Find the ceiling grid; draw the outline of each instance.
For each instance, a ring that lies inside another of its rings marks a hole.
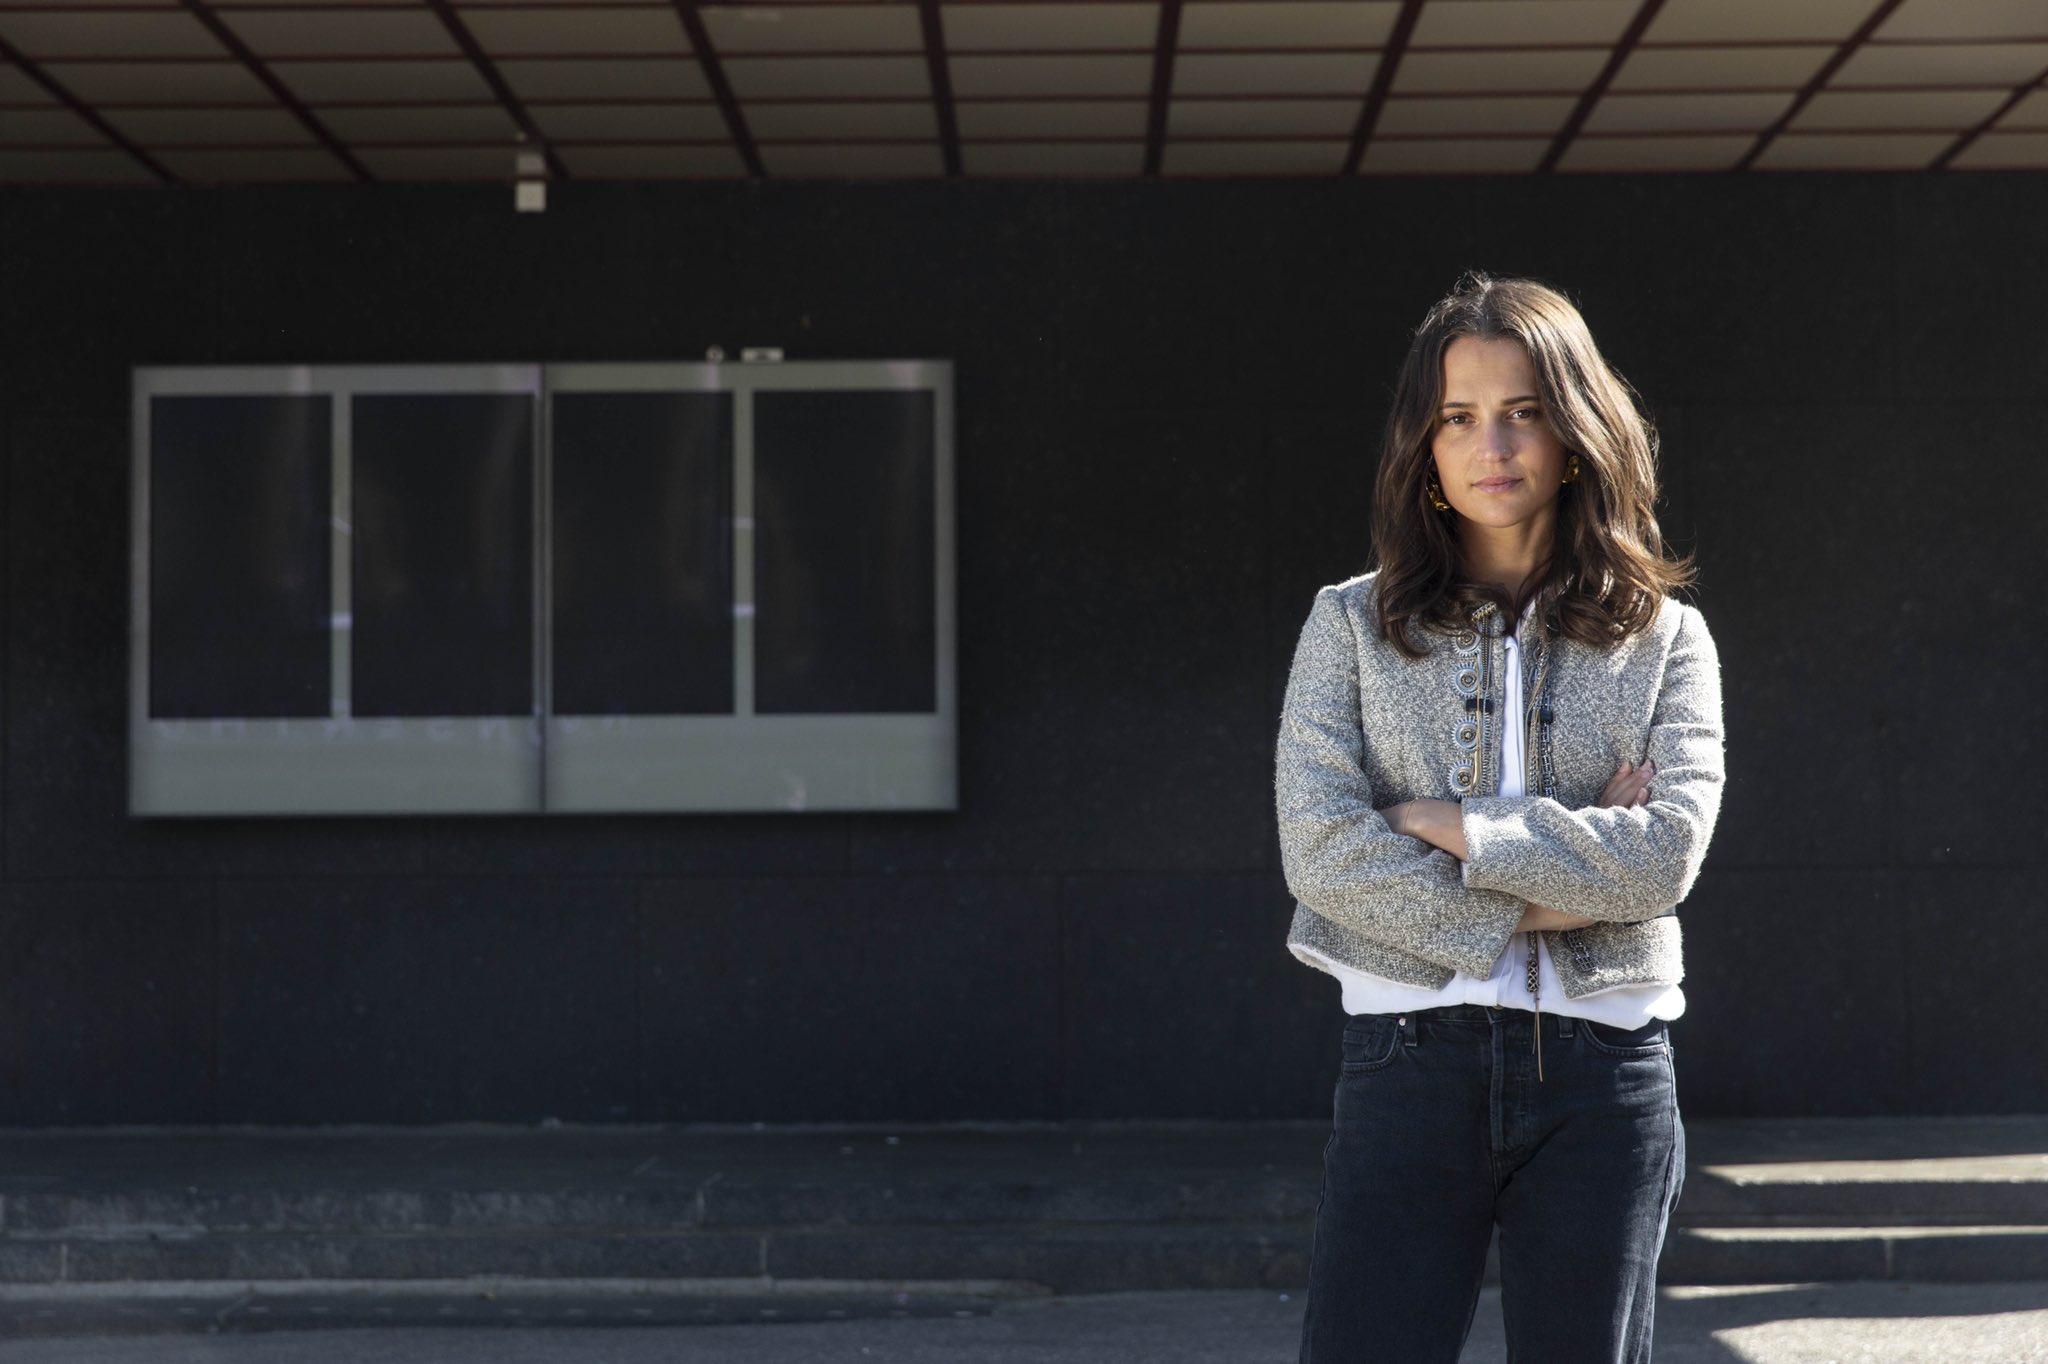
[[[909,0],[0,0],[0,183],[241,183],[352,180],[514,181],[520,152],[541,153],[551,179],[1206,177],[1627,172],[1976,171],[2048,169],[2048,6],[2032,0]]]

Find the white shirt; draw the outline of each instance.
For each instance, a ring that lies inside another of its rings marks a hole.
[[[1400,1013],[1459,1004],[1532,1009],[1539,1003],[1526,989],[1526,962],[1531,934],[1515,933],[1484,979],[1458,971],[1442,989],[1433,991],[1374,976],[1312,952],[1317,962],[1341,982],[1343,1006],[1347,1014]],[[1566,996],[1542,937],[1538,935],[1540,1005],[1543,1011],[1587,1019],[1618,1028],[1639,1028],[1653,1019],[1675,1019],[1683,1013],[1686,1000],[1677,984],[1619,987],[1572,999]],[[1512,633],[1505,638],[1506,657],[1499,795],[1513,797],[1526,795],[1524,726],[1517,721],[1525,713],[1519,641]]]

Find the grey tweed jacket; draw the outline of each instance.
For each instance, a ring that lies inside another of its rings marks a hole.
[[[1548,935],[1552,957],[1567,995],[1576,998],[1618,987],[1677,983],[1682,975],[1680,928],[1674,913],[1700,870],[1718,811],[1724,780],[1720,679],[1715,646],[1697,609],[1668,599],[1651,628],[1603,650],[1527,627],[1522,643],[1524,715],[1504,715],[1504,625],[1491,604],[1475,609],[1466,630],[1432,636],[1429,656],[1409,661],[1378,637],[1375,627],[1373,574],[1320,589],[1300,637],[1287,689],[1277,745],[1277,816],[1286,883],[1298,902],[1287,942],[1296,957],[1317,966],[1311,951],[1364,972],[1413,986],[1441,990],[1458,970],[1484,977],[1505,948],[1526,902],[1599,920],[1593,927]],[[1378,811],[1410,798],[1461,800],[1468,861],[1392,831]],[[1594,807],[1605,784],[1623,759],[1657,764],[1648,805],[1625,809]],[[1525,797],[1500,797],[1501,726],[1525,725]]]

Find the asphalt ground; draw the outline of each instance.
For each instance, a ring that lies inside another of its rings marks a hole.
[[[838,1321],[592,1329],[573,1325],[303,1330],[236,1329],[218,1333],[0,1340],[0,1364],[544,1364],[695,1364],[1223,1364],[1293,1364],[1302,1308],[1299,1295],[1239,1289],[1017,1299],[930,1316],[873,1316]],[[1855,1282],[1834,1284],[1667,1288],[1659,1297],[1657,1364],[2048,1364],[2048,1283],[1946,1284]],[[1505,1364],[1497,1293],[1488,1289],[1461,1364]]]

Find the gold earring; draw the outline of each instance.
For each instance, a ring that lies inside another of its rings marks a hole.
[[[1432,473],[1426,484],[1426,493],[1435,509],[1440,512],[1451,510],[1451,506],[1444,498],[1441,487],[1436,476]]]
[[[1580,474],[1580,460],[1578,454],[1572,453],[1566,471],[1561,481],[1564,485],[1575,482]]]

